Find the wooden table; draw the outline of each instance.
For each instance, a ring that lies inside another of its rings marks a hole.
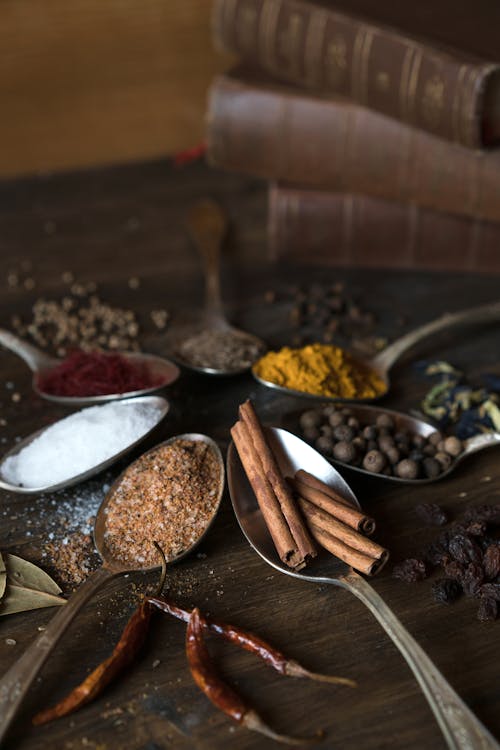
[[[202,301],[202,277],[199,262],[182,226],[182,215],[189,203],[206,194],[221,200],[233,221],[224,259],[223,290],[232,319],[278,346],[290,340],[288,289],[296,283],[345,281],[366,307],[379,314],[378,332],[391,338],[442,313],[499,299],[498,278],[491,276],[345,270],[271,265],[265,254],[265,190],[261,183],[215,173],[199,164],[175,171],[165,162],[76,175],[45,177],[0,185],[0,322],[8,328],[12,313],[27,315],[36,296],[56,297],[62,290],[61,273],[70,269],[78,279],[98,281],[102,298],[134,309],[145,318],[149,310],[166,307],[174,313]],[[444,740],[413,676],[387,636],[357,600],[341,589],[305,583],[277,573],[262,561],[243,538],[226,493],[217,521],[197,553],[171,570],[170,584],[179,602],[200,608],[262,635],[314,670],[353,676],[360,684],[355,690],[282,678],[248,655],[212,640],[210,646],[222,672],[277,730],[305,736],[322,727],[327,734],[319,747],[352,750],[445,748]],[[137,601],[136,593],[154,584],[155,575],[138,574],[112,581],[80,614],[42,671],[4,745],[17,750],[107,748],[154,750],[161,748],[273,748],[275,743],[240,728],[214,709],[193,683],[184,656],[184,625],[165,617],[156,617],[145,650],[132,669],[93,704],[46,727],[33,728],[29,722],[35,711],[59,698],[107,655]],[[477,602],[464,598],[448,607],[433,602],[430,580],[410,586],[392,578],[390,563],[372,584],[474,712],[495,735],[500,738],[499,623],[480,623],[476,618]],[[413,554],[436,534],[414,514],[417,503],[438,501],[455,519],[468,504],[499,501],[500,488],[496,449],[467,459],[446,481],[421,487],[403,487],[370,479],[351,483],[363,505],[378,521],[378,540],[390,548],[393,563]],[[258,385],[250,376],[220,379],[186,373],[167,392],[173,406],[159,433],[161,438],[187,431],[205,432],[216,439],[224,452],[238,403],[250,395],[266,424],[280,424],[287,412],[308,403],[278,395]],[[28,369],[13,354],[1,352],[2,448],[66,412],[32,396]],[[62,493],[42,499],[1,492],[0,547],[42,564],[41,552]],[[414,357],[445,358],[473,373],[498,364],[498,325],[438,338],[420,346]],[[49,608],[0,619],[0,673],[12,665],[54,613]],[[385,405],[402,409],[415,408],[428,387],[406,358],[393,370],[393,387]],[[7,274],[16,269],[37,282],[33,290],[7,284]],[[141,340],[145,349],[162,352],[162,335],[149,329]],[[279,292],[276,305],[265,304],[264,295],[271,288]],[[79,487],[64,495],[65,503],[83,495]],[[127,281],[139,277],[140,287],[132,290]],[[21,401],[12,401],[12,392],[21,394]]]

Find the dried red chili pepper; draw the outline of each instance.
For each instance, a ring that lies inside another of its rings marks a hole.
[[[149,628],[150,619],[154,610],[151,604],[145,599],[131,617],[124,629],[120,638],[111,655],[87,676],[83,682],[75,688],[55,706],[37,713],[31,722],[35,725],[40,725],[73,712],[91,701],[102,692],[105,687],[132,662],[143,644]]]
[[[198,609],[194,607],[188,622],[186,636],[186,652],[191,673],[195,682],[212,703],[242,726],[265,735],[280,742],[296,745],[301,745],[309,741],[313,741],[319,737],[306,740],[287,736],[276,733],[264,723],[257,713],[247,705],[243,699],[228,685],[221,679],[214,667],[203,638],[203,620]]]
[[[312,672],[306,669],[296,661],[288,659],[285,655],[258,636],[252,633],[204,615],[202,619],[203,627],[230,642],[257,656],[282,675],[311,679],[317,681],[356,687],[357,683],[351,679],[329,675],[325,675]],[[157,608],[185,622],[189,621],[191,612],[180,607],[164,597],[149,597],[148,601]]]

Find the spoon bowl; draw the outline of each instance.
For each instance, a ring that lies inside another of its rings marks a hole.
[[[396,340],[375,356],[371,358],[362,357],[353,352],[348,352],[361,369],[366,369],[378,376],[384,385],[384,389],[375,397],[369,398],[360,398],[330,397],[320,394],[311,393],[290,388],[265,379],[258,375],[254,366],[251,371],[255,379],[261,384],[292,396],[306,397],[314,400],[329,401],[370,402],[375,401],[385,396],[390,391],[390,371],[394,364],[409,350],[422,340],[437,333],[458,327],[483,323],[489,323],[500,319],[500,302],[489,304],[463,310],[452,314],[448,313],[412,331]]]
[[[110,401],[131,398],[150,394],[173,383],[180,375],[179,368],[169,360],[155,355],[133,352],[107,352],[111,354],[117,354],[124,359],[136,365],[144,365],[152,376],[157,385],[135,391],[83,397],[79,396],[59,396],[43,391],[39,385],[40,378],[63,361],[50,356],[41,350],[6,330],[0,328],[0,344],[23,359],[33,372],[32,385],[34,391],[40,396],[52,402],[72,407],[102,404]]]
[[[92,573],[72,595],[64,606],[59,608],[57,613],[50,621],[42,634],[27,648],[23,654],[3,676],[0,680],[0,745],[27,692],[46,660],[78,612],[92,597],[102,585],[116,575],[126,572],[154,570],[160,566],[160,559],[155,566],[127,563],[110,553],[106,540],[105,524],[107,507],[116,489],[124,476],[124,471],[109,489],[97,513],[94,529],[94,539],[97,550],[103,561],[103,565]],[[214,511],[206,526],[189,546],[175,557],[168,560],[169,564],[178,562],[191,552],[204,537],[214,520],[220,505],[224,487],[224,462],[217,444],[208,436],[195,433],[190,433],[172,437],[148,451],[144,456],[165,445],[181,439],[204,442],[214,451],[219,471],[219,485],[215,500]]]
[[[347,565],[330,555],[319,554],[317,559],[300,571],[289,568],[278,556],[254,494],[239,459],[235,446],[231,442],[227,456],[227,468],[230,497],[236,517],[246,539],[265,562],[280,572],[305,581],[335,585],[350,591],[370,610],[404,657],[418,682],[441,729],[450,750],[460,750],[466,747],[493,750],[498,747],[495,739],[478,720],[452,688],[427,655],[403,626],[373,587]],[[285,476],[292,475],[299,469],[303,469],[316,476],[359,507],[358,501],[345,481],[326,459],[305,442],[285,430],[277,428],[267,428],[266,434],[281,470]]]
[[[372,472],[358,466],[341,461],[333,457],[322,454],[330,463],[346,471],[364,475],[381,481],[392,482],[405,485],[418,485],[434,483],[443,479],[453,473],[460,463],[466,458],[472,454],[500,444],[500,433],[494,432],[490,433],[481,433],[463,441],[463,450],[457,457],[453,459],[449,467],[433,478],[422,478],[412,479]],[[380,407],[348,402],[346,406],[359,421],[361,426],[376,424],[377,416],[386,415],[392,419],[395,426],[395,432],[407,432],[424,437],[428,437],[437,430],[435,426],[423,420],[407,414],[393,410]],[[294,432],[300,432],[299,419],[301,412],[296,411],[283,416],[283,426]]]
[[[167,337],[167,344],[173,358],[180,364],[189,369],[206,374],[218,376],[236,375],[248,370],[257,359],[266,351],[267,347],[259,337],[230,325],[224,314],[220,284],[220,256],[221,246],[227,230],[227,218],[221,207],[213,200],[205,199],[195,204],[189,212],[187,219],[187,230],[204,263],[205,279],[205,305],[196,324],[172,329]]]
[[[32,487],[19,485],[9,482],[3,473],[2,468],[8,458],[15,456],[39,437],[57,422],[40,429],[23,439],[4,455],[0,461],[0,488],[12,492],[24,494],[37,494],[51,492],[76,485],[103,471],[121,458],[144,440],[158,425],[168,412],[170,407],[167,400],[158,396],[144,396],[136,398],[120,400],[118,409],[127,410],[130,406],[134,407],[141,404],[154,407],[158,412],[158,417],[155,423],[150,429],[124,448],[85,471],[61,481],[48,485]]]

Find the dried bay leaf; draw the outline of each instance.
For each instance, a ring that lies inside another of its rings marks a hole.
[[[66,603],[66,600],[53,594],[9,584],[5,594],[0,603],[0,617],[6,615],[35,609],[62,605]]]
[[[7,570],[7,583],[22,587],[56,595],[61,593],[61,589],[46,572],[32,563],[10,553],[3,553],[5,563]]]
[[[0,601],[3,597],[5,592],[7,579],[6,568],[5,563],[3,559],[1,552],[0,555]]]
[[[67,600],[57,595],[62,591],[48,574],[37,566],[15,555],[3,552],[0,556],[0,603],[0,617],[9,614],[41,608],[62,605]],[[2,590],[2,578],[3,580],[3,593]]]

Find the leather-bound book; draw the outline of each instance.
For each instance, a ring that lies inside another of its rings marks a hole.
[[[448,142],[344,99],[323,98],[306,94],[299,90],[240,72],[216,77],[211,87],[207,123],[207,155],[210,162],[220,167],[270,179],[280,180],[320,189],[361,193],[398,201],[411,202],[434,209],[500,222],[500,151],[476,151]]]
[[[345,96],[360,104],[443,138],[474,148],[493,143],[500,138],[500,3],[496,0],[478,0],[466,3],[454,0],[302,0],[216,0],[213,19],[214,39],[218,46],[239,56],[241,60],[261,68],[276,77],[313,91]]]
[[[270,255],[275,260],[287,258],[305,262],[329,263],[333,265],[466,271],[500,272],[500,224],[476,220],[421,208],[414,204],[405,204],[358,194],[315,191],[296,186],[273,183],[269,188],[268,215],[268,234]]]

